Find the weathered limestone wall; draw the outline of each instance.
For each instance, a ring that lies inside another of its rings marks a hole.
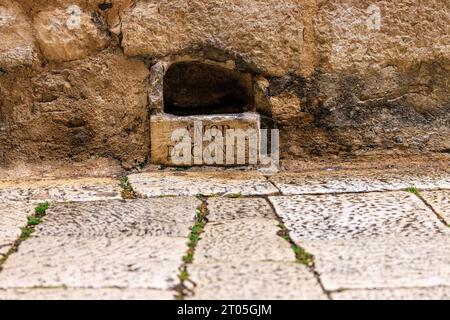
[[[261,89],[255,98],[266,102],[257,110],[274,119],[281,131],[282,157],[304,157],[371,153],[389,149],[410,152],[450,152],[450,26],[449,22],[450,4],[447,0],[414,1],[324,0],[42,0],[0,0],[0,165],[8,165],[18,161],[48,161],[66,159],[81,161],[97,157],[117,159],[126,169],[144,162],[150,150],[149,97],[155,90],[149,71],[159,61],[173,61],[186,56],[197,60],[234,61],[238,70],[253,74],[257,86]]]

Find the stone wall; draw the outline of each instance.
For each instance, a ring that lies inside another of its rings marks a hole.
[[[173,61],[187,56],[192,59],[234,63],[237,70],[253,75],[255,84],[262,89],[255,98],[266,101],[258,110],[266,116],[273,118],[281,131],[282,157],[301,157],[362,154],[392,150],[406,152],[450,152],[450,26],[449,22],[450,4],[447,0],[413,1],[319,0],[0,0],[0,164],[8,165],[18,161],[48,161],[66,159],[78,162],[97,157],[117,159],[127,170],[146,161],[150,148],[150,96],[155,90],[149,71],[160,61]]]

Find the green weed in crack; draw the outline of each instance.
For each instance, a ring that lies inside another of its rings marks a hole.
[[[419,189],[414,186],[410,186],[412,187],[408,187],[405,191],[413,194],[417,196],[418,197],[422,196],[420,194],[420,193]]]
[[[49,207],[49,202],[44,202],[40,203],[35,207],[34,214],[27,217],[27,225],[21,229],[21,233],[18,239],[14,243],[8,251],[0,260],[0,272],[3,265],[11,254],[16,253],[21,243],[29,238],[35,230],[35,227],[41,223],[43,218],[46,214]]]
[[[189,290],[186,286],[186,284],[189,280],[189,274],[187,270],[187,266],[192,263],[193,263],[194,259],[195,249],[200,239],[207,221],[206,217],[208,213],[206,199],[200,195],[196,195],[196,198],[202,201],[201,205],[196,209],[196,221],[194,225],[191,229],[188,241],[188,250],[186,254],[183,258],[183,265],[180,269],[180,273],[178,276],[181,282],[181,285],[178,290],[178,294],[176,298],[183,301]]]
[[[297,262],[305,265],[309,267],[312,267],[314,263],[314,256],[299,246],[289,237],[287,228],[286,228],[284,224],[280,222],[279,226],[280,230],[279,232],[278,230],[278,235],[280,236],[288,242],[289,242],[295,254]]]
[[[421,200],[436,216],[445,226],[450,227],[450,223],[449,225],[446,220],[433,206],[433,205],[428,202],[426,198],[423,197],[419,189],[414,186],[408,187],[410,188],[405,189],[405,191],[413,194]]]
[[[123,176],[125,177],[122,177],[119,186],[121,187],[122,191],[121,190],[121,195],[123,199],[132,199],[137,198],[137,194],[136,193],[133,189],[128,177],[127,176]]]

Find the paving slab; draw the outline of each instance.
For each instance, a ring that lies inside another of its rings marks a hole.
[[[315,257],[315,270],[319,273],[322,283],[326,289],[331,291],[345,289],[377,289],[404,287],[423,287],[450,286],[450,236],[436,235],[432,237],[404,237],[392,235],[394,236],[376,239],[372,238],[347,240],[343,239],[307,241],[301,241],[299,244]]]
[[[422,170],[424,171],[414,170],[374,170],[352,171],[325,171],[310,173],[285,173],[273,176],[269,178],[278,188],[283,195],[313,194],[334,193],[366,192],[375,191],[394,191],[403,190],[409,187],[414,186],[420,189],[450,189],[450,172],[438,169]]]
[[[10,203],[6,203],[0,202],[0,258],[5,255],[16,240],[20,237],[21,233],[21,228],[27,226],[27,216],[28,216],[34,213],[34,207],[32,204],[21,202]]]
[[[244,219],[223,222],[213,222],[207,224],[199,242],[196,248],[194,259],[196,263],[228,262],[245,261],[295,261],[295,255],[288,242],[276,234],[280,231],[277,220],[272,220],[256,218]]]
[[[344,290],[346,291],[331,294],[332,300],[450,300],[450,287],[431,287],[429,288],[402,288],[386,289],[378,290],[380,289],[364,290]]]
[[[61,236],[84,237],[95,237],[139,236],[147,235],[156,236],[187,237],[196,217],[196,209],[202,202],[192,197],[178,197],[176,198],[161,198],[83,202],[57,203],[51,204],[43,221],[37,228],[36,236]]]
[[[195,294],[191,299],[231,300],[259,300],[282,299],[310,299],[317,300],[326,298],[313,274],[308,269],[306,266],[296,263],[270,262],[244,262],[240,263],[216,263],[204,265],[188,265],[188,271],[191,279],[196,283]]]
[[[198,194],[210,196],[213,195],[227,195],[240,193],[243,195],[270,195],[277,194],[278,190],[263,176],[256,172],[165,172],[161,173],[142,173],[130,175],[129,179],[135,191],[141,195],[149,197],[168,196],[166,195],[179,196],[192,196]]]
[[[232,198],[214,197],[207,200],[209,214],[208,215],[208,221],[212,222],[217,221],[224,221],[249,218],[257,218],[276,219],[276,217],[271,206],[267,200],[263,198]]]
[[[450,190],[440,190],[438,191],[427,191],[421,192],[421,195],[428,204],[432,206],[433,209],[444,219],[446,223],[450,226]]]
[[[108,288],[98,289],[48,288],[25,288],[23,289],[14,289],[0,290],[0,300],[169,300],[173,299],[177,293],[173,291],[145,289],[128,289]]]
[[[2,202],[13,201],[29,201],[33,203],[47,201],[53,202],[58,201],[89,201],[113,199],[121,199],[120,189],[118,180],[106,178],[81,178],[83,179],[57,180],[42,180],[14,182],[12,181],[0,182],[0,198]]]
[[[8,258],[0,275],[0,288],[59,287],[63,286],[77,288],[99,288],[106,287],[156,289],[167,290],[179,283],[177,276],[186,250],[186,238],[150,237],[131,237],[80,239],[69,237],[32,237],[22,243],[18,252]]]
[[[289,230],[291,238],[296,241],[319,239],[352,239],[362,237],[379,237],[394,234],[401,236],[432,236],[440,234],[450,234],[450,229],[440,222],[436,215],[415,195],[405,192],[378,192],[376,193],[365,193],[326,195],[306,195],[269,197],[277,213],[282,219],[284,223]]]

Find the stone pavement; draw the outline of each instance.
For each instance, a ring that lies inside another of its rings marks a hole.
[[[450,171],[443,169],[417,172],[405,170],[328,171],[282,174],[265,177],[256,172],[156,172],[131,174],[128,179],[138,198],[121,200],[120,179],[88,179],[0,182],[0,299],[449,299],[450,292]],[[34,208],[45,201],[50,203],[43,219],[33,218]]]

